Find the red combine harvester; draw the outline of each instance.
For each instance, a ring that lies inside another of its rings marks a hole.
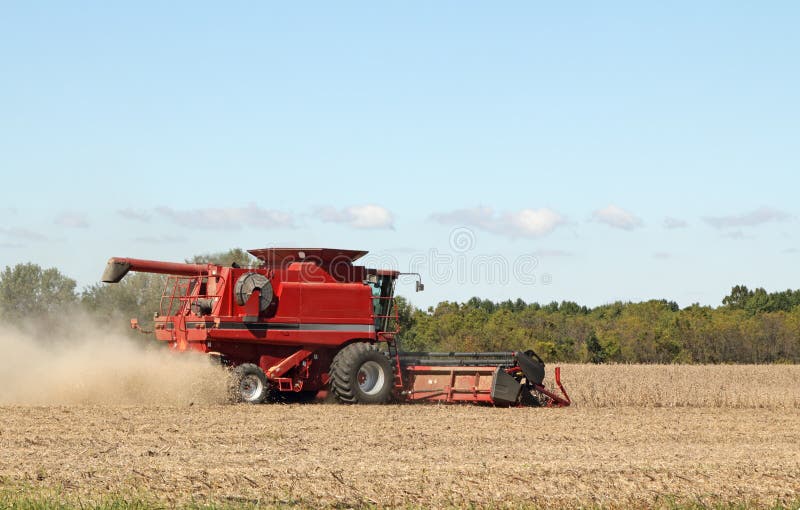
[[[185,264],[125,258],[110,258],[102,278],[105,283],[118,283],[130,270],[168,275],[158,312],[154,314],[154,336],[174,350],[206,352],[234,371],[233,394],[237,401],[258,403],[291,395],[295,400],[312,399],[320,390],[328,389],[343,403],[386,403],[393,399],[409,401],[484,403],[498,405],[539,405],[566,406],[570,404],[556,367],[555,378],[561,396],[544,387],[544,362],[532,351],[473,353],[437,353],[399,352],[394,288],[400,272],[353,265],[366,251],[333,249],[269,248],[248,251],[263,263],[257,268],[228,267],[214,264]],[[417,292],[424,287],[415,273]],[[131,326],[138,329],[137,319],[131,319]]]

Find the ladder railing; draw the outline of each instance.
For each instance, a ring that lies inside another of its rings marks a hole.
[[[376,326],[376,336],[379,341],[386,342],[389,356],[394,365],[394,386],[399,389],[403,389],[403,381],[399,353],[399,349],[397,343],[397,334],[400,330],[399,313],[394,296],[371,296],[372,310],[371,318]],[[384,310],[388,312],[384,314],[376,314],[375,309]],[[385,300],[386,309],[382,306],[376,306],[376,304],[382,304]],[[379,327],[386,327],[386,330],[380,330]],[[387,329],[391,324],[392,330]]]
[[[171,275],[167,277],[159,306],[159,314],[162,316],[173,316],[178,314],[183,309],[187,314],[191,309],[193,303],[200,299],[221,299],[221,293],[211,294],[207,292],[202,294],[198,293],[200,288],[207,276],[181,276]],[[216,279],[216,288],[218,291],[224,287],[224,278],[218,275],[211,277]],[[199,290],[195,294],[195,289]]]

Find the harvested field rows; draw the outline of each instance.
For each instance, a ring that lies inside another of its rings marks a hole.
[[[80,497],[84,502],[111,493],[137,493],[171,502],[209,501],[295,502],[307,505],[462,505],[466,503],[517,506],[530,503],[546,507],[588,504],[652,506],[671,500],[698,502],[747,501],[765,504],[796,501],[800,494],[800,416],[775,410],[707,409],[535,409],[417,406],[353,407],[318,405],[263,406],[251,407],[241,405],[182,408],[2,408],[0,443],[0,476],[7,487],[65,488],[66,496]]]
[[[502,506],[573,507],[580,504],[619,507],[668,506],[677,501],[698,505],[736,503],[797,505],[800,500],[800,415],[797,404],[797,367],[699,367],[564,366],[564,379],[577,405],[566,409],[415,405],[367,406],[314,405],[48,406],[0,406],[0,490],[39,494],[51,493],[83,504],[115,494],[131,494],[170,506],[189,502],[256,503],[307,506]],[[768,403],[771,382],[787,385],[772,404]],[[746,377],[761,378],[755,387]]]

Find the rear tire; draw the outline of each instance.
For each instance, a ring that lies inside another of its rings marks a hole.
[[[383,404],[388,402],[392,396],[394,374],[390,360],[373,345],[361,342],[347,345],[335,356],[330,369],[330,390],[339,402],[351,404]]]
[[[267,399],[269,386],[266,376],[259,366],[250,363],[246,363],[236,366],[233,370],[230,392],[232,399],[236,402],[255,404],[263,403]]]

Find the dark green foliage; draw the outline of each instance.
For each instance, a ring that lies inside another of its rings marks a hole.
[[[739,310],[744,310],[751,314],[781,311],[789,312],[800,304],[800,290],[789,290],[769,293],[764,288],[758,288],[751,290],[743,285],[736,285],[731,289],[731,293],[723,299],[723,305],[730,309]]]
[[[596,335],[593,332],[587,340],[586,345],[588,357],[588,361],[592,363],[602,363],[607,360],[608,356],[603,347],[600,343]]]
[[[800,291],[768,293],[760,289],[751,292],[741,285],[725,301],[725,306],[714,308],[694,304],[682,310],[675,302],[661,299],[637,303],[616,302],[591,309],[573,302],[553,302],[545,305],[527,304],[520,300],[497,303],[475,298],[463,303],[442,302],[426,311],[410,308],[405,300],[402,338],[404,350],[464,350],[468,351],[525,349],[532,348],[549,361],[648,363],[747,363],[800,362]]]

